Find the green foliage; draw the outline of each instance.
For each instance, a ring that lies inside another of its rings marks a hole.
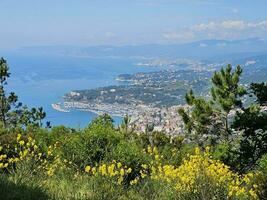
[[[262,155],[267,153],[267,114],[260,111],[260,107],[257,105],[251,105],[247,108],[244,108],[242,112],[237,112],[233,124],[233,128],[238,131],[242,132],[242,138],[240,142],[240,148],[238,151],[240,168],[245,171],[253,168],[257,161]]]
[[[160,153],[163,157],[162,162],[166,164],[171,164],[176,166],[180,166],[184,158],[185,158],[189,155],[193,154],[195,149],[196,145],[192,144],[185,144],[178,146],[174,145],[174,146],[171,145],[165,146],[160,149]]]
[[[190,138],[196,141],[199,145],[203,145],[201,139],[204,134],[214,134],[212,127],[216,124],[216,117],[213,109],[211,104],[202,98],[196,98],[192,90],[190,90],[190,92],[186,94],[186,100],[188,104],[188,105],[192,106],[192,109],[188,113],[184,108],[180,108],[178,111],[182,118],[184,123],[185,123],[185,128],[187,131]]]
[[[245,171],[249,170],[254,167],[257,162],[263,155],[267,153],[267,113],[261,110],[261,105],[264,105],[266,102],[266,98],[267,92],[265,83],[252,83],[251,86],[252,94],[256,95],[256,102],[259,104],[252,104],[247,107],[242,109],[242,110],[237,112],[234,118],[232,128],[241,133],[242,137],[240,143],[240,147],[237,153],[239,155],[239,159],[238,165],[241,171]]]
[[[9,71],[9,67],[7,66],[7,62],[2,57],[0,60],[0,120],[5,128],[7,128],[9,125],[11,120],[12,122],[16,116],[14,112],[10,112],[12,108],[12,106],[17,107],[21,106],[19,105],[21,104],[16,104],[18,100],[18,99],[17,95],[13,92],[12,92],[7,96],[4,86],[7,85],[7,79],[10,75]]]
[[[128,133],[132,133],[133,131],[133,129],[130,129],[131,118],[127,113],[123,118],[122,123],[120,127],[121,132],[123,132],[127,137]]]
[[[165,146],[171,145],[170,144],[171,140],[170,136],[169,136],[162,132],[155,131],[153,132],[152,133],[152,137],[153,143],[156,147],[161,148]]]
[[[224,135],[225,139],[228,140],[231,133],[229,126],[229,121],[228,116],[231,110],[238,107],[242,107],[242,103],[241,98],[246,94],[246,90],[239,83],[242,70],[240,66],[235,67],[237,68],[232,73],[232,66],[228,65],[225,69],[223,67],[219,72],[215,72],[212,78],[212,86],[210,92],[212,96],[212,100],[210,102],[202,98],[196,97],[191,89],[185,97],[187,104],[192,107],[188,112],[184,109],[180,109],[178,111],[182,118],[186,129],[190,136],[194,136],[192,140],[196,140],[198,144],[203,146],[203,135]],[[211,138],[216,140],[216,137]],[[215,142],[211,142],[212,145]]]
[[[236,166],[238,163],[238,156],[234,150],[234,149],[238,149],[237,144],[229,143],[231,142],[223,142],[217,145],[213,148],[212,157],[213,155],[214,159],[222,161],[224,163],[229,166],[234,170],[237,170],[238,168],[238,166]]]
[[[246,94],[246,92],[245,88],[239,85],[240,77],[242,73],[242,69],[239,65],[237,66],[234,72],[232,72],[232,66],[229,64],[226,68],[222,68],[220,72],[215,72],[212,78],[212,83],[213,85],[211,89],[211,93],[213,98],[213,100],[227,115],[230,111],[230,110],[236,107],[240,107],[242,106],[242,102],[240,98]]]
[[[261,171],[262,172],[257,181],[257,184],[261,185],[261,190],[259,195],[261,198],[262,199],[266,199],[267,195],[267,154],[265,154],[261,157],[262,158],[258,160],[257,165],[257,169]]]
[[[250,89],[251,87],[252,92],[257,98],[257,103],[261,105],[267,105],[267,84],[262,82],[263,83],[252,83]]]
[[[142,169],[141,165],[144,164],[148,164],[150,160],[150,158],[149,157],[144,155],[142,151],[142,148],[138,144],[131,142],[121,141],[112,151],[110,155],[108,156],[107,160],[116,160],[116,161],[121,163],[125,166],[131,167],[132,171],[127,177],[125,181],[125,184],[129,184],[131,180],[133,180],[138,176],[140,175],[140,170]]]
[[[110,129],[114,128],[114,121],[111,116],[105,113],[105,114],[99,116],[93,120],[92,121],[89,125],[88,129],[89,128],[93,129],[96,128],[100,127],[104,128],[102,127],[107,128],[112,128]]]
[[[212,78],[212,85],[211,92],[212,98],[211,102],[195,96],[192,90],[187,93],[185,97],[186,101],[191,107],[189,110],[181,109],[178,111],[182,118],[185,125],[185,128],[190,137],[191,141],[195,141],[199,146],[203,146],[209,144],[215,147],[214,156],[223,161],[237,170],[244,172],[253,169],[257,161],[261,156],[267,152],[267,116],[266,112],[262,112],[260,106],[266,105],[266,89],[267,87],[265,83],[252,83],[250,88],[252,92],[256,97],[256,102],[260,105],[250,105],[246,108],[243,107],[242,97],[247,93],[244,87],[239,84],[242,71],[241,67],[237,66],[233,72],[231,64],[224,68],[222,68],[219,72],[215,72]],[[230,119],[229,114],[231,110],[237,109],[239,108],[234,116]],[[224,136],[226,143],[221,143],[222,139],[220,136]],[[229,137],[232,133],[236,134],[229,141]],[[241,135],[240,141],[237,135]]]
[[[90,162],[88,163],[92,163],[99,162],[105,159],[105,158],[112,149],[123,139],[123,135],[119,132],[113,129],[108,126],[108,128],[104,127],[97,127],[96,129],[92,128],[88,129],[85,133],[85,138],[88,154],[90,157]]]
[[[238,108],[242,107],[242,102],[241,97],[245,95],[246,91],[244,87],[240,86],[239,82],[242,71],[241,67],[238,65],[235,70],[235,71],[232,72],[232,66],[229,64],[226,68],[222,68],[220,72],[215,72],[212,78],[212,85],[213,85],[211,89],[212,100],[216,108],[218,106],[218,110],[221,116],[221,121],[224,122],[224,128],[225,126],[224,134],[227,141],[229,139],[228,138],[231,133],[229,126],[229,121],[228,116],[230,111],[235,108],[240,107]]]
[[[260,169],[267,177],[267,154],[263,155],[262,157],[258,162],[258,169]]]
[[[74,163],[82,168],[87,164],[93,165],[107,159],[110,153],[123,138],[122,134],[114,129],[111,119],[108,115],[103,115],[105,116],[100,116],[93,121],[84,131],[70,134],[63,140],[65,140],[62,146],[62,151],[63,157],[68,160],[72,160]]]
[[[88,148],[93,148],[91,145],[91,147],[88,145],[87,147],[87,142],[84,135],[74,134],[67,137],[66,136],[65,141],[62,145],[60,154],[61,153],[63,158],[71,161],[76,165],[81,167],[79,168],[83,168],[87,163],[91,163],[91,156],[89,153],[90,149]]]

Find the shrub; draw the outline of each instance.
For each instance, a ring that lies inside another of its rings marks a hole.
[[[253,177],[254,179],[254,174],[250,173],[241,177],[237,174],[231,171],[228,166],[225,165],[219,161],[213,160],[210,158],[210,154],[208,150],[202,154],[197,147],[195,155],[191,155],[189,158],[184,160],[182,165],[177,168],[172,165],[156,166],[152,167],[152,171],[151,178],[158,180],[164,180],[174,186],[181,196],[190,196],[196,199],[220,199],[229,197],[231,198],[254,199],[258,199],[257,193],[257,186],[252,183]]]
[[[111,160],[111,158],[122,163],[122,164],[131,168],[131,173],[128,174],[126,181],[129,184],[132,179],[133,181],[136,177],[140,176],[140,170],[142,169],[141,165],[144,164],[148,164],[150,159],[147,155],[143,153],[142,149],[143,148],[138,145],[132,142],[121,141],[114,149],[112,153],[109,157]]]
[[[82,132],[74,133],[70,134],[65,140],[62,145],[61,152],[62,156],[66,159],[74,162],[75,165],[79,166],[80,169],[82,169],[88,164],[92,165],[100,162],[106,160],[108,156],[116,146],[123,138],[122,134],[109,127],[95,126],[88,128]]]
[[[259,195],[261,198],[262,199],[266,199],[267,195],[267,154],[263,155],[261,159],[258,161],[258,165],[257,170],[259,170],[261,172],[257,180],[256,180],[258,184],[259,185],[261,186],[259,191]]]

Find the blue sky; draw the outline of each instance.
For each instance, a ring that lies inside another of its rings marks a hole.
[[[15,48],[23,46],[48,45],[72,45],[83,46],[108,44],[115,45],[123,45],[130,44],[132,45],[154,43],[170,44],[187,42],[205,39],[226,39],[230,40],[254,37],[259,37],[267,40],[267,0],[0,0],[0,48]]]

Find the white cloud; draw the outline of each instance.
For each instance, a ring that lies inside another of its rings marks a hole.
[[[262,28],[267,29],[267,22],[266,20],[258,22],[248,22],[241,20],[225,20],[227,21],[217,22],[213,22],[198,24],[192,27],[192,30],[197,31],[215,30],[230,29],[240,30],[254,28]]]
[[[267,21],[260,21],[262,22],[254,23],[248,23],[247,26],[251,28],[267,28]]]
[[[222,24],[218,24],[219,29],[220,28],[229,29],[238,29],[240,30],[245,28],[246,27],[246,23],[243,21],[236,21],[230,20],[228,21],[224,21],[220,23]]]
[[[267,20],[257,21],[233,20],[227,20],[223,21],[218,22],[212,21],[205,23],[196,24],[189,27],[181,28],[176,31],[175,30],[164,32],[162,35],[165,40],[169,40],[183,42],[198,39],[196,40],[209,39],[242,39],[246,38],[255,37],[263,38],[267,39],[267,34],[266,36],[267,28]],[[223,47],[225,44],[220,44],[219,46]]]
[[[216,24],[214,22],[210,22],[208,23],[204,23],[193,26],[192,29],[196,31],[204,31],[209,29],[213,29],[216,28]]]

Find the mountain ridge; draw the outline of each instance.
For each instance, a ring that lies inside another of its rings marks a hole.
[[[203,59],[215,57],[225,56],[233,54],[240,54],[244,53],[259,54],[267,51],[267,41],[263,40],[259,38],[246,38],[248,39],[236,40],[202,40],[189,43],[179,44],[155,44],[133,45],[116,46],[110,45],[86,46],[88,47],[63,45],[55,46],[37,46],[23,47],[16,50],[20,52],[22,51],[30,53],[39,54],[51,54],[67,56],[101,57],[127,57],[125,58],[134,57],[140,57],[147,58],[160,57],[171,58],[175,57],[184,58]]]

